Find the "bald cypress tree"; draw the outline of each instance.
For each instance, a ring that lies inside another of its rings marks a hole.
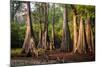
[[[74,35],[73,40],[73,51],[75,54],[77,47],[77,42],[78,38],[77,25],[77,11],[75,6],[73,5],[71,5],[71,6],[73,13],[73,32],[74,30],[73,37]]]
[[[42,40],[43,48],[45,49],[49,49],[50,42],[48,34],[48,5],[49,7],[48,3],[44,3],[44,27],[42,36]]]
[[[78,39],[77,46],[76,50],[80,53],[86,53],[86,44],[85,31],[83,23],[83,21],[82,17],[80,17],[80,21],[79,30],[79,34]]]
[[[72,43],[71,45],[70,31],[68,25],[68,10],[67,5],[64,5],[63,20],[63,28],[62,39],[61,50],[63,50],[69,52],[71,51],[71,47]]]
[[[25,16],[26,18],[26,33],[23,45],[22,49],[23,47],[23,52],[25,52],[27,54],[32,53],[32,50],[35,49],[35,40],[32,27],[31,14],[30,6],[30,2],[26,2],[27,7]]]
[[[93,37],[93,33],[91,27],[90,17],[87,17],[86,24],[86,36],[87,46],[88,50],[87,48],[88,52],[94,52],[94,48]]]
[[[42,5],[44,4],[40,3],[39,4],[39,15],[40,13],[39,18],[39,27],[40,25],[39,34],[39,42],[37,48],[43,48],[42,39],[42,14],[43,16],[42,12],[43,14],[43,9]]]
[[[55,33],[54,29],[55,17],[55,4],[53,4],[53,8],[52,15],[52,36],[51,40],[52,38],[50,46],[50,50],[55,49]]]
[[[76,19],[76,15],[73,15],[73,24],[74,28],[73,26],[74,30],[74,39],[73,50],[75,54],[77,47],[78,34],[77,31],[77,26]]]

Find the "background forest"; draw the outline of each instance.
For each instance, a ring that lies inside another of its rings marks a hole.
[[[39,51],[37,52],[38,48],[39,49],[41,53],[42,48],[44,52],[50,50],[54,51],[59,50],[65,52],[72,52],[77,53],[75,52],[82,53],[94,53],[95,51],[95,6],[87,5],[62,4],[55,3],[51,3],[29,2],[15,1],[11,1],[11,38],[11,52],[12,56],[17,54],[17,52],[25,52],[28,56],[31,51],[32,54],[32,50],[37,56],[37,54]]]
[[[25,3],[20,2],[16,1],[18,2],[11,3],[11,5],[13,8],[11,10],[11,47],[14,48],[21,48],[23,44],[25,36],[25,28],[26,30],[25,20],[24,16],[20,15],[23,11],[21,10],[24,8],[23,4]],[[54,21],[55,36],[56,40],[57,47],[59,48],[61,43],[62,35],[63,18],[63,10],[64,12],[63,6],[62,4],[58,4],[48,3],[48,19],[47,17],[48,21],[48,35],[50,40],[52,40],[52,21]],[[73,16],[74,12],[77,13],[77,27],[78,25],[77,29],[79,26],[79,20],[81,19],[79,19],[81,15],[83,18],[83,22],[85,26],[87,15],[88,16],[90,16],[91,25],[92,27],[91,26],[93,33],[93,38],[95,35],[95,7],[93,6],[77,5],[75,5],[67,4],[67,8],[68,12],[67,10],[68,16],[67,14],[68,18],[69,19],[67,19],[70,32],[72,42],[73,44],[73,32],[74,34],[73,29]],[[32,24],[34,32],[35,37],[37,42],[39,41],[39,37],[40,25],[39,26],[40,22],[40,16],[41,18],[41,24],[45,23],[43,21],[43,16],[44,18],[42,11],[38,11],[41,9],[42,9],[42,3],[36,3],[32,2],[31,5],[32,6],[31,9],[31,14]],[[16,15],[18,14],[19,16]],[[73,11],[74,10],[76,11]]]
[[[91,61],[95,60],[95,6],[88,5],[62,4],[54,3],[36,2],[15,1],[11,1],[10,5],[11,9],[10,11],[11,17],[11,55],[12,59],[11,61],[12,65],[14,65],[17,61],[19,64],[18,58],[23,57],[24,57],[22,64],[22,66],[24,61],[25,63],[25,59],[29,64],[31,64],[30,61],[26,60],[27,58],[27,56],[31,56],[35,59],[33,59],[30,57],[33,62],[31,63],[33,64],[39,64],[37,63],[34,62],[37,60],[42,64],[42,62],[46,63],[50,63],[53,60],[55,60],[55,63],[61,62],[80,61]],[[45,62],[45,60],[48,60],[48,62]],[[18,57],[16,59],[14,57]],[[16,60],[16,62],[14,61]],[[54,63],[53,61],[52,63]],[[43,60],[44,58],[44,61]]]

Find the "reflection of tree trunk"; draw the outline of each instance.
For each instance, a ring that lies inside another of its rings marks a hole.
[[[30,4],[30,2],[27,2],[27,8],[26,21],[26,33],[24,42],[23,47],[23,51],[27,54],[31,52],[34,47],[35,49],[35,42],[33,34],[32,26],[31,17]]]
[[[74,30],[74,43],[73,47],[74,53],[76,52],[77,44],[77,27],[76,20],[76,16],[74,14],[73,18],[73,22]]]
[[[63,19],[63,28],[62,41],[61,50],[65,50],[69,52],[70,50],[71,52],[71,42],[70,33],[68,25],[68,16],[67,18],[68,15],[67,10],[67,6],[65,4],[64,6]]]
[[[52,19],[52,38],[50,46],[51,51],[53,49],[55,49],[55,45],[54,47],[55,43],[55,34],[54,29],[54,25],[55,19],[54,21],[55,17],[55,4],[53,4],[53,8]]]
[[[93,39],[93,35],[90,22],[90,17],[87,18],[86,27],[86,37],[88,49],[89,52],[94,51],[94,46]]]
[[[86,43],[85,37],[85,33],[84,29],[85,31],[82,19],[82,18],[81,16],[80,22],[79,33],[77,45],[77,48],[76,48],[79,53],[86,53]]]

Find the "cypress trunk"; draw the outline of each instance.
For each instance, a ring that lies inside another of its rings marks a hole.
[[[42,16],[41,16],[43,11],[42,10],[42,6],[41,8],[42,4],[40,4],[39,13],[40,13],[39,20],[40,29],[39,32],[39,42],[37,47],[39,48],[43,48],[42,41],[42,18],[41,20]]]
[[[86,27],[86,38],[87,44],[88,50],[87,48],[88,52],[94,52],[94,46],[93,39],[93,35],[90,22],[90,17],[87,18]]]
[[[55,4],[53,4],[53,8],[52,19],[52,38],[50,46],[51,51],[53,49],[55,49],[55,45],[54,47],[55,43],[55,34],[54,29],[54,25],[55,19],[54,21],[55,17]]]
[[[44,49],[49,49],[50,39],[49,41],[48,30],[48,4],[44,3],[44,25],[43,38],[42,36],[43,40],[42,38],[43,46]]]
[[[26,19],[26,33],[23,45],[23,51],[27,54],[33,51],[34,48],[35,50],[35,41],[32,27],[31,16],[30,6],[30,2],[25,3],[27,4],[27,8]]]
[[[77,47],[77,38],[78,40],[77,35],[78,37],[77,32],[77,26],[76,21],[76,17],[77,16],[73,15],[73,22],[74,34],[74,41],[73,50],[75,54]]]
[[[80,20],[79,33],[78,39],[77,46],[76,50],[80,53],[86,53],[86,42],[85,37],[85,33],[84,29],[85,31],[82,18],[81,16]]]
[[[63,28],[62,39],[61,50],[63,50],[69,52],[71,51],[71,46],[72,46],[71,42],[70,33],[68,25],[68,13],[67,6],[65,4],[64,6],[63,19]]]

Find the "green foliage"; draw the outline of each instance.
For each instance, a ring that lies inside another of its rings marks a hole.
[[[24,41],[25,33],[25,24],[23,23],[24,24],[20,24],[17,22],[11,22],[11,47],[15,47],[13,48],[18,47],[22,47],[23,41]]]
[[[95,6],[91,6],[87,5],[89,6],[85,5],[76,5],[76,7],[78,15],[82,15],[85,20],[87,17],[88,16],[92,17],[90,18],[95,18]]]
[[[24,41],[26,28],[25,22],[22,23],[18,22],[11,22],[11,47],[22,47]],[[43,7],[42,3],[41,6],[39,3],[35,3],[34,5],[34,9],[35,10],[31,11],[32,24],[35,37],[37,42],[39,41],[39,37],[40,25],[40,19],[41,17],[42,26],[42,30],[43,32],[43,28],[44,20],[43,22],[44,18],[44,15],[43,10],[41,11],[39,11],[40,7],[42,9]],[[54,29],[55,33],[56,41],[57,44],[61,44],[62,35],[63,15],[63,6],[58,4],[55,4],[55,12],[54,21],[55,19],[54,24]],[[80,14],[84,19],[85,21],[88,15],[91,17],[92,26],[92,29],[94,34],[93,35],[95,34],[95,6],[91,6],[79,5],[74,5],[76,8],[78,16],[78,19],[80,18]],[[69,3],[68,8],[68,24],[70,31],[72,41],[73,39],[73,12],[71,7],[69,6],[71,6]],[[51,41],[52,24],[52,19],[53,9],[54,9],[53,5],[49,5],[48,24],[48,34],[50,38]],[[77,24],[79,25],[79,19],[78,21]]]

